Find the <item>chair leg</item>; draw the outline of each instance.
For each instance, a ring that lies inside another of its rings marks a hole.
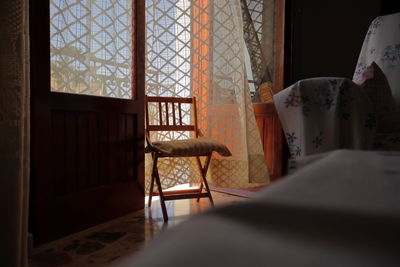
[[[209,198],[212,205],[214,206],[214,202],[209,187],[206,177],[207,172],[210,164],[211,158],[211,152],[207,157],[204,168],[203,176],[204,184],[209,195]]]
[[[200,194],[202,193],[203,187],[204,186],[203,183],[203,169],[200,158],[199,156],[196,157],[197,163],[197,164],[199,168],[202,178],[202,179],[199,190],[199,197],[197,198],[197,202],[199,202],[200,198]]]
[[[208,169],[210,164],[212,152],[207,155],[206,161],[204,167],[202,165],[199,157],[197,157],[198,166],[199,166],[203,181],[204,184],[210,200],[211,203],[214,207],[214,204],[210,189],[209,188],[208,183],[206,177]]]
[[[157,164],[158,162],[158,158],[156,154],[155,154],[153,162],[153,171],[156,183],[158,188],[160,201],[161,206],[163,215],[164,222],[167,222],[168,220],[168,216],[163,193],[159,175],[158,170]]]
[[[199,190],[199,197],[197,198],[197,202],[199,202],[200,198],[200,194],[202,193],[203,187],[203,182],[201,182]]]
[[[154,171],[153,171],[152,172],[151,177],[151,181],[149,193],[148,206],[149,207],[151,207],[152,201],[153,191],[154,189],[155,175]],[[154,159],[154,155],[152,155],[153,161],[153,170],[154,170]]]

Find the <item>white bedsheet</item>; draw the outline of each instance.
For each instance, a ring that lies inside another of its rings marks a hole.
[[[205,266],[277,266],[281,267],[294,266],[400,266],[400,153],[339,150],[329,153],[262,191],[256,199],[237,204],[215,209],[197,216],[162,234],[139,255],[119,261],[115,266],[186,266],[190,267]]]

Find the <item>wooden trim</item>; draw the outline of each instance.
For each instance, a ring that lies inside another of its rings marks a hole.
[[[275,21],[274,44],[274,81],[273,92],[276,93],[282,90],[284,85],[284,66],[285,60],[284,61],[285,48],[284,50],[285,44],[285,5],[287,1],[283,0],[276,0],[275,3]]]
[[[292,53],[293,39],[292,35],[293,31],[293,19],[292,21],[293,13],[293,0],[275,0],[275,17],[274,50],[274,85],[273,92],[277,93],[292,83],[291,77],[292,75]]]
[[[285,22],[284,29],[284,73],[283,88],[287,87],[294,82],[292,77],[293,77],[292,69],[293,67],[293,56],[292,58],[293,50],[293,29],[294,27],[293,22],[294,10],[293,6],[294,6],[293,0],[286,0],[285,8],[284,13],[284,24]]]
[[[147,127],[147,131],[193,131],[195,130],[195,126],[193,125],[185,125],[179,126],[181,125],[148,125]]]
[[[145,131],[148,136],[150,131],[194,131],[197,137],[198,128],[197,123],[196,97],[190,98],[166,97],[159,97],[145,96],[146,121],[146,127]],[[183,125],[182,116],[182,103],[193,104],[194,120],[194,125]],[[158,125],[150,125],[149,120],[148,114],[149,110],[149,102],[158,103],[158,109],[159,121]],[[169,120],[167,115],[165,125],[163,123],[162,104],[165,103],[165,108],[166,114],[169,114],[168,105],[170,103],[172,104],[173,118],[173,125],[169,125]],[[175,106],[176,103],[178,103],[179,121],[179,125],[176,125]]]
[[[178,103],[179,117],[180,124],[182,125],[182,112],[181,103]]]
[[[149,138],[147,129],[148,129],[149,125],[149,115],[148,115],[149,113],[147,101],[147,96],[145,96],[145,126],[146,136]]]
[[[165,110],[167,115],[166,118],[166,125],[169,126],[169,113],[170,115],[168,108],[168,103],[169,102],[165,103]]]
[[[159,97],[147,96],[146,99],[147,102],[156,102],[167,103],[165,102],[174,103],[189,103],[189,104],[193,103],[193,98],[188,98],[170,97]]]
[[[164,201],[173,200],[185,199],[198,198],[209,198],[209,193],[200,193],[188,194],[170,195],[166,195],[164,191]]]
[[[123,110],[136,113],[142,111],[142,104],[134,105],[129,106],[128,109],[124,108],[128,105],[133,101],[131,99],[127,99],[113,98],[101,96],[84,95],[78,94],[74,94],[59,92],[50,92],[49,99],[49,105],[52,110],[62,110],[68,108],[69,110],[82,111],[91,111],[100,109],[108,111],[118,111]],[[110,99],[112,99],[112,103],[110,103]]]
[[[169,189],[163,190],[163,194],[165,195],[184,194],[199,193],[200,188],[193,188],[191,189],[172,190],[167,190]],[[153,196],[157,196],[160,195],[156,192],[153,192],[152,195]]]
[[[160,125],[164,124],[163,123],[162,112],[162,103],[160,102],[158,102],[159,116]]]
[[[293,75],[292,71],[293,67],[293,61],[292,57],[293,51],[293,32],[294,24],[293,26],[294,6],[294,0],[285,0],[285,7],[283,11],[284,31],[284,69],[283,86],[282,90],[294,82],[293,79]],[[284,135],[283,130],[280,131],[281,137],[281,152],[282,150],[281,156],[282,160],[281,161],[282,176],[286,175],[287,171],[287,165],[289,157],[289,152],[287,143]]]
[[[196,139],[198,136],[198,131],[199,133],[198,125],[197,108],[196,101],[196,97],[194,97],[192,98],[193,104],[193,108],[194,124],[194,128]]]
[[[160,158],[173,157],[185,158],[190,157],[204,157],[208,156],[208,152],[207,154],[203,154],[194,156],[193,155],[187,156],[183,155],[177,156],[172,156],[168,154],[164,154],[161,152],[156,152],[158,153],[158,157]]]
[[[29,206],[29,231],[35,235],[35,243],[37,243],[37,232],[38,224],[35,219],[38,217],[44,217],[48,215],[36,204],[39,195],[45,201],[51,198],[52,187],[47,183],[41,181],[36,177],[48,177],[51,172],[49,165],[50,146],[42,143],[43,139],[50,140],[50,113],[45,107],[49,106],[50,84],[50,37],[49,30],[42,29],[49,29],[50,21],[50,7],[48,1],[39,1],[29,0],[29,28],[30,50],[30,89],[31,93],[30,102],[30,111],[31,133],[30,138],[31,142],[30,167],[30,183]]]
[[[175,109],[175,103],[172,103],[172,109],[173,121],[173,125],[176,125],[176,115],[175,112],[176,114]],[[182,123],[181,121],[179,125],[182,125]]]

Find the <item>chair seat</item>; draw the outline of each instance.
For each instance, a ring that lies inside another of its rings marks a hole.
[[[160,152],[167,156],[197,156],[206,154],[214,151],[218,153],[222,156],[231,156],[231,153],[227,147],[223,144],[219,142],[209,138],[203,137],[198,138],[193,138],[182,140],[161,141],[153,142],[152,144],[154,149],[158,152]]]

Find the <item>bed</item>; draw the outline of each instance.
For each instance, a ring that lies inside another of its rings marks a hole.
[[[399,266],[400,260],[400,152],[345,150],[336,150],[312,159],[287,177],[269,186],[254,199],[242,203],[214,209],[194,217],[172,229],[162,234],[137,256],[120,260],[114,266],[189,266],[193,267],[202,266],[359,266]]]

